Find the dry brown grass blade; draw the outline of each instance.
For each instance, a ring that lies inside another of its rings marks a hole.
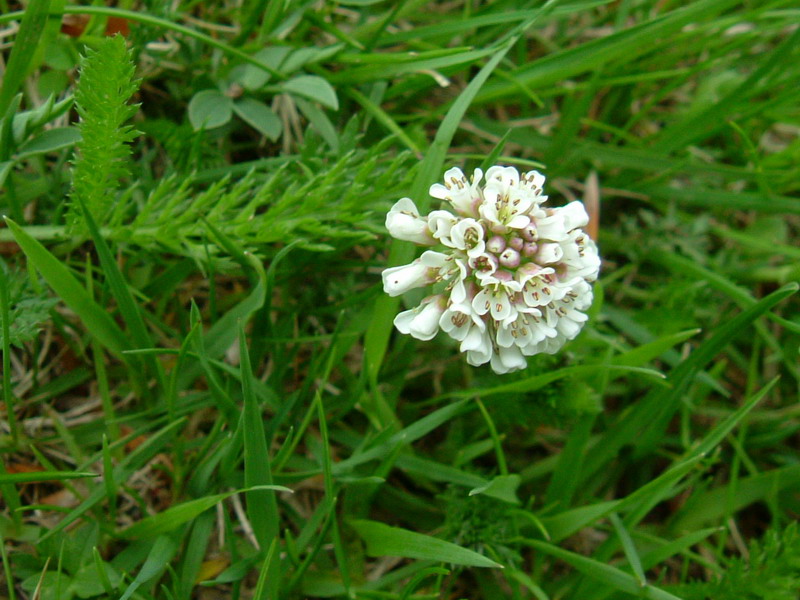
[[[598,241],[599,233],[600,209],[600,190],[599,179],[596,171],[592,170],[589,174],[586,180],[583,201],[589,217],[589,222],[586,229],[588,234],[593,240]]]

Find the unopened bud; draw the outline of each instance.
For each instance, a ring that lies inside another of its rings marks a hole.
[[[499,258],[500,264],[506,267],[511,268],[516,268],[520,263],[520,253],[516,250],[510,247],[505,249],[502,253]]]
[[[501,252],[505,249],[506,245],[505,239],[502,236],[496,235],[489,239],[486,245],[486,249],[490,252],[497,254]]]

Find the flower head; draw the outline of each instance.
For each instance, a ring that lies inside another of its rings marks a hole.
[[[543,194],[544,176],[535,171],[520,174],[515,167],[493,166],[485,174],[477,168],[469,181],[458,167],[446,171],[443,182],[430,186],[430,195],[447,203],[446,207],[422,217],[413,201],[405,197],[396,203],[387,215],[386,226],[393,237],[425,246],[443,245],[441,251],[428,250],[410,264],[386,269],[383,273],[384,291],[394,297],[411,289],[432,284],[443,284],[440,292],[423,300],[420,306],[397,314],[394,323],[398,330],[421,340],[431,340],[440,329],[459,343],[470,365],[477,366],[488,363],[497,374],[526,368],[526,356],[557,352],[566,342],[577,336],[588,317],[584,312],[592,304],[592,283],[598,276],[600,261],[595,244],[582,229],[590,221],[582,203],[576,201],[559,208],[544,208],[548,197]]]

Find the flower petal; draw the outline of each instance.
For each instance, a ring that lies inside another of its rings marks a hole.
[[[423,245],[433,245],[435,241],[428,228],[428,223],[426,218],[420,217],[417,208],[411,199],[407,198],[403,198],[394,205],[387,215],[385,225],[390,234],[397,239],[408,241]]]
[[[428,281],[426,275],[429,268],[418,261],[415,261],[407,265],[392,267],[384,270],[382,273],[384,291],[391,296],[398,296],[412,289],[425,285]]]

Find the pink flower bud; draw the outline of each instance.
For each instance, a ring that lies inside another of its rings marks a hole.
[[[501,252],[505,249],[506,245],[505,239],[502,236],[496,235],[489,239],[486,245],[486,249],[490,252],[497,254]]]
[[[516,268],[520,263],[520,253],[516,250],[510,247],[505,249],[502,253],[499,258],[500,264],[506,267],[512,268]]]
[[[530,223],[529,225],[521,230],[522,237],[529,242],[534,242],[538,240],[538,232],[536,227],[534,223]]]

